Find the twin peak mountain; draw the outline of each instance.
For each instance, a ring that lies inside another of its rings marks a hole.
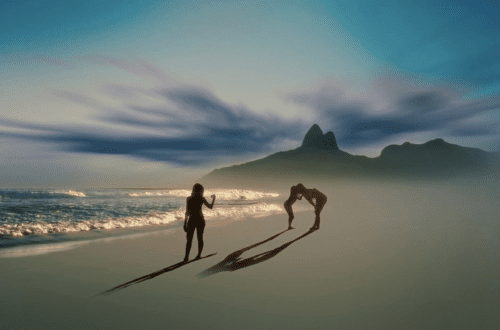
[[[324,134],[320,127],[316,124],[314,124],[305,135],[301,148],[308,149],[317,149],[337,151],[339,150],[334,134],[331,130]]]
[[[500,172],[500,153],[487,152],[480,149],[464,147],[448,143],[441,139],[432,140],[422,144],[414,144],[406,142],[401,145],[390,145],[384,148],[379,156],[374,158],[350,154],[339,149],[334,133],[330,131],[324,134],[318,125],[314,124],[305,135],[301,146],[295,149],[272,154],[264,158],[241,164],[214,170],[199,180],[202,183],[220,186],[233,186],[262,187],[278,183],[289,184],[296,184],[297,182],[318,181],[322,182],[326,179],[347,179],[418,180],[460,177],[474,175],[488,171]]]

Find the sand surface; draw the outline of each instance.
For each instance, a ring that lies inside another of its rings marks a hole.
[[[206,227],[204,256],[218,254],[179,266],[184,254],[185,236],[178,230],[124,239],[95,242],[56,252],[22,257],[0,258],[0,329],[440,329],[500,329],[500,251],[499,230],[500,208],[497,196],[487,189],[473,188],[463,190],[387,188],[345,189],[341,195],[337,190],[328,191],[329,201],[323,212],[320,230],[309,232],[314,220],[313,211],[298,213],[294,221],[295,229],[287,231],[287,217],[283,214],[257,219],[247,219],[229,223],[211,222]],[[198,243],[194,241],[191,257],[195,256]]]

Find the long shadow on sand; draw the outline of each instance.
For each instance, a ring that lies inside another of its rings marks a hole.
[[[193,259],[189,261],[185,262],[183,261],[160,270],[141,277],[137,278],[133,280],[117,286],[113,288],[100,293],[99,295],[108,295],[116,292],[120,290],[128,287],[134,284],[137,284],[142,282],[153,278],[160,275],[174,270],[195,261],[210,257],[215,255],[218,253],[215,253],[202,257],[199,259]]]
[[[241,260],[239,258],[244,252],[269,241],[277,237],[288,230],[286,230],[271,237],[263,241],[229,254],[224,260],[210,268],[202,272],[197,275],[198,278],[204,278],[217,273],[225,271],[233,271],[250,266],[254,265],[269,259],[275,256],[293,243],[309,235],[317,229],[312,229],[299,237],[280,246],[272,250]]]

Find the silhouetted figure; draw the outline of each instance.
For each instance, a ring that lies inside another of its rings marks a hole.
[[[293,209],[292,211],[292,206],[298,198],[298,192],[299,188],[298,185],[296,186],[292,186],[290,191],[290,195],[288,199],[284,202],[284,207],[286,211],[289,216],[288,223],[289,221],[289,225],[288,229],[294,229],[291,225],[292,222],[294,218]]]
[[[285,209],[289,216],[289,225],[288,229],[294,229],[291,225],[294,218],[292,207],[292,205],[297,199],[301,200],[303,196],[310,204],[314,206],[316,218],[313,227],[310,229],[319,229],[320,225],[320,213],[327,201],[327,197],[322,193],[315,188],[311,189],[307,189],[303,184],[300,183],[293,187],[292,185],[289,198],[285,201],[284,205]],[[316,202],[313,201],[314,198]]]
[[[205,220],[202,211],[202,206],[203,204],[212,210],[215,200],[216,195],[211,195],[212,199],[212,203],[210,205],[203,196],[204,190],[203,186],[197,182],[193,187],[191,196],[187,198],[186,211],[185,217],[184,230],[187,234],[187,239],[185,256],[184,261],[188,261],[195,228],[197,232],[198,244],[198,253],[195,259],[200,259],[203,248],[203,233],[205,226]]]

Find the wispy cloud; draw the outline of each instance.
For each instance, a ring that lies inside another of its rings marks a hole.
[[[308,127],[298,120],[288,120],[272,113],[257,113],[242,105],[227,104],[207,88],[183,83],[173,84],[169,76],[160,69],[145,62],[135,63],[104,58],[99,58],[100,64],[113,65],[121,69],[139,76],[152,78],[157,83],[152,87],[145,88],[116,84],[106,85],[103,89],[106,97],[120,102],[122,106],[110,106],[108,102],[86,95],[70,91],[58,90],[52,93],[66,100],[97,110],[98,114],[91,117],[92,121],[85,124],[74,123],[68,124],[42,124],[10,119],[1,119],[0,125],[19,129],[16,131],[9,130],[1,135],[53,143],[62,150],[77,153],[124,155],[182,165],[204,166],[218,162],[224,157],[256,155],[271,151],[273,146],[286,139],[299,140]]]
[[[301,118],[287,119],[276,113],[256,112],[241,104],[230,104],[222,100],[207,87],[183,82],[150,63],[143,61],[134,62],[94,56],[91,60],[100,65],[111,66],[148,80],[149,84],[132,85],[123,83],[106,84],[96,93],[89,95],[67,90],[56,90],[52,93],[62,99],[96,111],[86,122],[80,120],[67,123],[38,123],[4,118],[0,120],[0,125],[6,128],[0,136],[50,143],[62,151],[83,154],[122,155],[150,161],[163,161],[174,165],[203,166],[217,164],[236,156],[246,159],[278,151],[276,147],[285,142],[296,141],[298,145],[312,123],[317,122],[323,130],[333,130],[340,148],[354,149],[381,145],[400,136],[429,132],[436,138],[457,137],[477,138],[486,137],[500,142],[500,96],[467,99],[464,92],[446,85],[424,84],[415,77],[402,75],[395,71],[387,71],[364,84],[356,80],[324,79],[312,88],[291,90],[280,93],[283,100],[305,109],[313,114],[313,120]]]
[[[157,83],[161,83],[164,85],[177,85],[182,84],[181,80],[173,75],[168,73],[157,65],[142,59],[133,59],[129,60],[99,55],[94,55],[90,56],[86,56],[81,58],[99,65],[110,66],[149,80]]]

